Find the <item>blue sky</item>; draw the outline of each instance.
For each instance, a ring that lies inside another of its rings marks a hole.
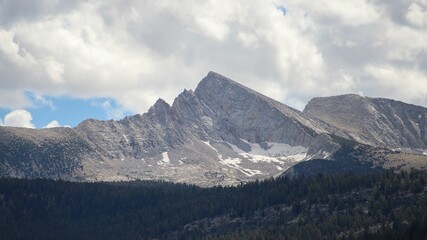
[[[0,4],[0,125],[36,127],[67,125],[74,126],[85,119],[119,119],[127,115],[146,112],[159,97],[171,104],[176,96],[185,89],[195,89],[199,81],[211,70],[217,72],[290,106],[302,110],[307,102],[314,97],[354,93],[366,96],[389,98],[427,107],[427,6],[424,0],[403,1],[395,0],[336,0],[322,1],[300,0],[270,0],[164,1],[152,0],[123,2],[112,0],[76,1],[44,1],[2,0]]]
[[[124,116],[134,114],[130,112],[125,112],[121,115],[113,116],[109,114],[108,110],[103,107],[103,103],[109,102],[112,106],[110,110],[117,106],[113,99],[103,98],[83,99],[79,99],[67,97],[50,97],[45,99],[51,103],[50,105],[44,104],[39,104],[25,109],[32,114],[32,122],[36,128],[42,128],[54,120],[58,121],[60,125],[74,127],[84,120],[90,118],[102,120],[115,119],[119,119]],[[11,112],[11,110],[6,108],[0,108],[0,115],[3,120],[5,115]]]

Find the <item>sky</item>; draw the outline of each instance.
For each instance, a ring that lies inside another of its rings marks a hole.
[[[0,0],[0,125],[36,128],[67,126],[73,127],[85,119],[119,119],[125,116],[145,112],[159,97],[171,104],[176,96],[185,89],[195,89],[199,81],[211,70],[217,72],[290,106],[301,110],[312,97],[354,93],[366,96],[390,98],[427,107],[427,0],[334,0],[322,1],[300,0],[204,0],[185,0],[173,1],[153,0],[135,1],[101,0],[97,1],[23,0]]]

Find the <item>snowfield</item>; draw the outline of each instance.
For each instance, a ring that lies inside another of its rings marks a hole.
[[[228,166],[241,172],[247,176],[251,177],[255,175],[264,174],[261,170],[244,167],[244,165],[263,164],[269,164],[273,163],[275,167],[279,172],[287,169],[287,164],[301,161],[307,159],[307,153],[308,149],[301,146],[292,146],[283,143],[267,142],[263,143],[263,147],[257,143],[251,143],[241,139],[243,141],[250,146],[251,150],[247,152],[228,142],[223,142],[232,147],[232,148],[241,158],[224,157],[216,148],[211,145],[209,141],[204,141],[203,143],[216,152],[220,163]]]

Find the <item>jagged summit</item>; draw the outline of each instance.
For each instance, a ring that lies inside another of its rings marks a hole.
[[[222,75],[212,71],[210,71],[207,75],[207,76],[202,79],[198,84],[195,90],[196,93],[202,91],[214,91],[218,89],[219,87],[224,86],[233,86],[244,87],[244,86]]]
[[[206,77],[219,78],[226,78],[226,77],[214,71],[209,71]]]
[[[148,113],[150,113],[154,111],[162,111],[169,110],[171,108],[169,104],[164,100],[160,98],[155,102],[155,103],[148,111]]]
[[[210,71],[205,78],[200,81],[195,90],[195,94],[198,95],[203,93],[220,94],[220,91],[225,91],[224,94],[229,90],[245,92],[252,94],[256,97],[262,97],[271,101],[276,101],[260,93],[241,84],[216,72]]]
[[[86,120],[70,131],[75,133],[76,137],[90,149],[80,155],[76,154],[72,161],[79,167],[72,177],[90,180],[163,179],[179,182],[188,182],[206,186],[221,184],[227,185],[259,178],[266,178],[277,175],[299,161],[314,158],[326,158],[340,147],[327,136],[328,130],[327,125],[285,105],[261,94],[215,72],[209,72],[207,76],[199,83],[195,91],[185,89],[174,100],[171,106],[162,99],[158,99],[154,105],[144,114],[127,117],[118,121],[111,120],[107,121]],[[48,161],[56,161],[65,148],[75,149],[64,141],[58,149],[48,149]],[[42,159],[30,159],[31,165],[37,166]],[[14,146],[4,142],[6,149]],[[38,142],[44,141],[43,136]],[[4,166],[10,166],[10,161]]]
[[[340,147],[342,140],[347,141],[352,138],[363,143],[377,143],[359,134],[365,131],[352,131],[368,126],[366,130],[375,133],[374,137],[383,134],[391,139],[402,133],[392,130],[402,126],[394,124],[400,122],[387,116],[390,123],[387,129],[373,125],[369,121],[377,121],[379,113],[389,111],[398,116],[411,134],[404,134],[404,140],[411,146],[425,146],[415,139],[425,137],[427,117],[422,109],[409,107],[398,103],[366,98],[354,95],[338,96],[334,98],[314,98],[306,108],[306,113],[296,110],[215,72],[210,72],[198,85],[195,91],[185,89],[176,97],[171,106],[161,98],[145,113],[127,117],[118,121],[85,120],[73,129],[56,129],[44,130],[5,128],[0,127],[0,176],[58,177],[76,180],[98,181],[140,179],[186,182],[203,186],[221,185],[230,185],[279,175],[285,170],[301,161],[313,159],[331,159]],[[328,114],[333,116],[330,123],[326,123]],[[67,166],[66,170],[61,171],[61,166]]]

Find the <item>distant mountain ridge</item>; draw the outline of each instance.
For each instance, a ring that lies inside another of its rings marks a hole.
[[[299,162],[314,159],[326,159],[337,160],[336,153],[342,154],[343,141],[352,143],[346,154],[352,154],[362,144],[370,145],[364,153],[355,157],[349,157],[351,164],[359,164],[368,153],[374,152],[377,147],[388,147],[388,143],[380,138],[373,140],[357,131],[350,131],[358,128],[346,123],[347,117],[332,112],[328,120],[328,109],[334,109],[330,105],[320,106],[317,99],[312,100],[303,112],[296,110],[214,72],[209,72],[207,76],[200,82],[195,90],[184,90],[170,105],[160,98],[146,113],[127,117],[118,121],[102,121],[90,119],[84,121],[72,129],[59,128],[38,130],[4,127],[0,128],[0,176],[64,178],[72,180],[93,181],[108,181],[138,179],[151,180],[163,180],[192,183],[202,186],[223,185],[232,185],[253,180],[278,176],[286,170]],[[406,137],[408,146],[422,146],[412,128],[406,127],[411,134]],[[381,167],[387,165],[381,161],[390,157],[377,154],[366,167]],[[417,113],[421,110],[415,106],[410,112]],[[425,129],[419,131],[421,136],[425,136]],[[425,122],[418,121],[419,126],[425,126]],[[394,142],[390,141],[390,146],[395,147]],[[351,108],[344,114],[351,114]],[[325,111],[319,111],[323,106]],[[364,105],[358,108],[365,109]],[[384,106],[380,109],[388,109]]]
[[[350,94],[338,96],[317,98],[313,98],[304,109],[304,113],[322,120],[331,124],[350,135],[357,141],[371,145],[390,148],[402,148],[427,149],[427,108],[389,99],[363,97],[358,95]]]

